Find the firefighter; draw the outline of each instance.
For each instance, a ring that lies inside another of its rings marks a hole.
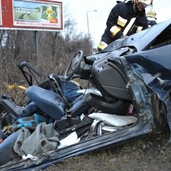
[[[152,6],[153,0],[130,0],[126,2],[123,2],[117,1],[117,4],[114,6],[109,15],[106,24],[106,28],[101,38],[101,40],[98,46],[98,51],[100,51],[102,50],[109,45],[109,44],[117,39],[125,37],[140,31],[143,29],[149,28],[148,27],[148,23],[145,11],[145,8],[148,6]]]
[[[157,24],[157,20],[156,16],[157,14],[155,10],[151,9],[152,10],[149,10],[146,14],[148,22],[148,27],[150,27],[156,24]]]

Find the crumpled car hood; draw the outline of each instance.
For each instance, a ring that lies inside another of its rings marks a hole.
[[[130,63],[136,72],[140,74],[144,79],[144,80],[148,86],[152,88],[156,87],[156,92],[161,95],[162,98],[161,92],[170,90],[171,88],[171,51],[168,50],[171,48],[171,45],[167,45],[167,49],[162,47],[161,47],[157,49],[144,51],[129,55],[125,56],[126,60]],[[154,83],[152,81],[153,79]]]
[[[131,47],[131,46],[136,48],[137,51],[140,51],[145,49],[151,42],[153,40],[168,26],[170,25],[171,21],[171,19],[168,20],[160,23],[148,29],[144,30],[140,32],[127,37],[122,39],[119,39],[115,41],[110,44],[102,51],[99,53],[103,53],[113,51],[122,47],[128,46]]]

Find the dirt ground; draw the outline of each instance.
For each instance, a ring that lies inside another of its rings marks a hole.
[[[66,160],[62,162],[47,168],[46,171],[171,171],[171,143],[168,142],[170,136],[170,132],[166,129],[165,133],[160,134],[138,139],[136,140],[130,141],[116,147],[94,153],[82,155],[83,156],[77,156]]]

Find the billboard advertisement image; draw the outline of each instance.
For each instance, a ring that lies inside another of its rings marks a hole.
[[[59,30],[63,30],[63,15],[62,2],[60,2],[49,0],[1,0],[0,1],[2,1],[2,8],[1,17],[2,15],[1,24],[3,20],[3,27],[18,28],[27,29],[25,28],[32,29],[36,29],[34,30],[43,29],[48,30],[50,29],[55,30],[53,29]]]
[[[61,9],[59,4],[48,3],[40,2],[24,1],[22,2],[18,0],[14,0],[13,4],[14,20],[14,25],[17,26],[34,26],[53,27],[61,27],[60,17],[58,16],[62,15],[59,13],[61,12],[60,9]]]

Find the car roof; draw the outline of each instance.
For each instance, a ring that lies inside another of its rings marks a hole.
[[[167,20],[155,25],[150,28],[140,31],[142,32],[136,33],[127,37],[123,39],[119,39],[113,42],[106,47],[102,52],[107,52],[111,51],[116,50],[122,47],[127,47],[127,46],[131,47],[131,46],[136,48],[137,51],[141,51],[145,49],[149,44],[154,41],[157,36],[171,24],[171,19]]]

